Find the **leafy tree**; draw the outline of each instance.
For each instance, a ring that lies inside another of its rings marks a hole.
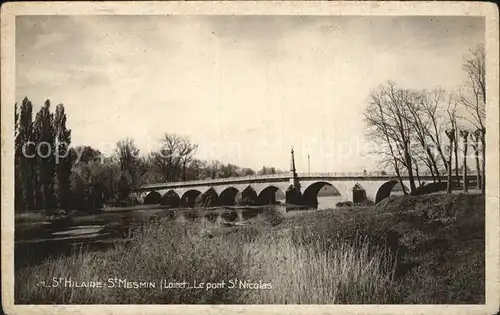
[[[182,178],[186,178],[186,166],[192,161],[194,153],[197,147],[197,145],[192,144],[187,138],[174,134],[165,133],[163,137],[160,141],[161,147],[157,152],[153,152],[153,157],[154,163],[161,173],[163,178],[163,182],[170,182],[180,180],[179,176],[182,168]]]
[[[19,122],[19,118],[18,105],[19,104],[15,103],[15,116],[14,120],[15,124],[15,130],[14,134],[15,140],[15,211],[24,210],[25,206],[23,198],[22,170],[21,164],[23,156],[22,151],[22,144],[23,146],[22,140],[20,136],[19,129],[20,129]]]
[[[139,150],[132,139],[127,138],[122,140],[117,143],[116,153],[120,166],[121,171],[127,173],[129,177],[130,175],[131,185],[134,186],[139,182],[138,174],[138,168]]]
[[[96,162],[92,162],[96,164],[94,166],[91,162],[91,168],[97,168],[97,165],[101,165],[98,172],[95,172],[94,179],[102,185],[103,192],[102,195],[104,202],[108,201],[117,195],[118,191],[118,183],[121,175],[120,166],[115,162],[110,159],[104,159],[102,164]]]
[[[70,181],[71,203],[71,208],[82,211],[85,210],[86,190],[86,182],[78,172],[72,172],[70,176]]]
[[[255,171],[253,169],[249,168],[242,168],[239,173],[239,176],[251,176],[255,175]]]
[[[118,192],[120,201],[124,201],[129,197],[133,184],[132,177],[129,172],[125,168],[121,173],[120,179],[118,183]]]
[[[262,169],[257,172],[258,175],[278,174],[280,174],[284,173],[284,171],[276,169],[275,167],[269,167],[263,166]]]
[[[38,151],[36,156],[38,172],[39,187],[36,187],[37,192],[39,192],[39,198],[43,209],[47,210],[55,208],[57,203],[54,188],[54,181],[56,170],[55,159],[52,151],[55,146],[54,119],[53,115],[50,111],[50,101],[47,99],[45,103],[37,114],[34,125],[36,142],[38,145]]]
[[[222,164],[220,171],[220,175],[218,175],[222,178],[236,177],[239,176],[240,168],[237,166],[229,163],[226,165]]]
[[[70,178],[73,161],[69,151],[69,146],[71,142],[71,130],[67,129],[66,124],[67,118],[63,105],[59,104],[56,109],[54,120],[54,128],[56,144],[55,150],[57,150],[59,159],[57,165],[57,176],[59,192],[59,207],[68,211],[70,204]]]
[[[204,171],[207,166],[207,162],[196,159],[193,159],[193,160],[190,164],[187,171],[188,172],[187,176],[187,180],[195,180],[202,179],[204,175],[203,176]]]
[[[34,128],[32,116],[33,116],[33,109],[32,104],[26,97],[22,102],[20,109],[20,113],[16,113],[16,121],[17,129],[15,141],[15,161],[19,182],[18,189],[21,190],[21,201],[18,205],[22,204],[23,207],[29,210],[32,210],[36,208],[34,191],[35,191],[36,172],[34,155],[35,153],[35,147],[32,145],[24,145],[34,140]]]
[[[70,149],[73,160],[77,163],[87,163],[91,161],[101,161],[102,157],[102,153],[98,150],[93,148],[90,146],[78,146],[78,147]],[[79,153],[80,154],[80,158],[78,161],[77,159]]]

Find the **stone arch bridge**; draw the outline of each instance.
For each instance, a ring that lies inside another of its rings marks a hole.
[[[362,173],[290,173],[255,176],[211,179],[146,185],[135,189],[133,194],[138,201],[145,204],[161,204],[173,207],[192,207],[198,204],[209,206],[231,206],[236,204],[238,200],[244,200],[247,204],[264,205],[276,202],[276,193],[279,189],[286,197],[286,203],[297,204],[313,207],[317,207],[317,193],[325,186],[332,186],[344,200],[356,202],[367,199],[376,203],[390,195],[392,190],[399,182],[395,174],[377,175]],[[421,181],[432,181],[432,176],[420,176]],[[409,182],[407,177],[403,177],[403,184],[408,188]],[[295,188],[294,197],[291,196],[291,188]]]

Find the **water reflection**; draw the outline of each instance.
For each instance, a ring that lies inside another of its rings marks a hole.
[[[172,210],[157,208],[129,210],[110,212],[76,217],[70,217],[42,224],[17,224],[15,230],[15,265],[16,269],[29,265],[35,264],[46,258],[69,254],[75,250],[79,250],[83,247],[95,250],[104,250],[112,246],[117,241],[124,241],[129,237],[131,230],[147,222],[161,218],[180,219],[191,221],[199,217],[200,211],[194,210]],[[219,209],[213,210],[205,210],[201,211],[210,221],[219,222],[245,220],[255,217],[263,209],[255,208],[242,209],[240,215],[232,209]]]
[[[70,229],[62,231],[57,232],[53,232],[52,235],[56,236],[63,235],[67,235],[74,236],[90,234],[95,234],[102,230],[105,227],[103,226],[87,225],[89,226],[77,226],[73,227]]]

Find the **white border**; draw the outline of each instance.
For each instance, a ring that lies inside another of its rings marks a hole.
[[[500,244],[499,237],[499,117],[498,92],[499,82],[498,63],[499,59],[498,42],[499,35],[498,22],[498,9],[493,3],[465,2],[339,2],[244,1],[214,2],[197,1],[191,2],[47,2],[6,3],[1,6],[1,93],[2,140],[1,144],[2,156],[1,162],[2,186],[2,266],[2,302],[5,312],[9,314],[64,314],[68,312],[138,314],[136,313],[161,314],[218,314],[225,313],[306,314],[317,313],[362,314],[370,313],[375,314],[493,314],[498,311],[500,302],[499,253]],[[419,15],[449,16],[454,15],[484,16],[486,21],[487,90],[487,155],[486,162],[488,173],[486,188],[486,304],[482,305],[287,305],[85,305],[14,305],[14,282],[13,247],[14,215],[13,206],[14,174],[13,151],[13,105],[15,101],[15,15],[117,15],[157,15],[168,14],[191,15],[225,15],[229,14],[248,15]]]

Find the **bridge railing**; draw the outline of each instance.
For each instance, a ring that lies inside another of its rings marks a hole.
[[[392,177],[397,175],[394,173],[384,173],[384,174],[372,172],[370,173],[366,172],[315,172],[311,173],[297,173],[298,177]]]
[[[316,172],[312,173],[297,173],[298,177],[387,177],[392,178],[399,176],[394,172],[383,172],[385,173],[379,172]],[[468,172],[468,176],[476,175],[478,173],[474,171],[475,172]],[[427,177],[432,175],[429,173],[425,173],[419,175]],[[405,173],[400,173],[401,176],[407,177],[409,175]],[[447,174],[439,174],[442,178],[447,176]],[[462,176],[464,174],[461,172],[459,172],[459,176]],[[415,173],[414,175],[415,179],[417,177]],[[452,176],[456,176],[453,173]]]

